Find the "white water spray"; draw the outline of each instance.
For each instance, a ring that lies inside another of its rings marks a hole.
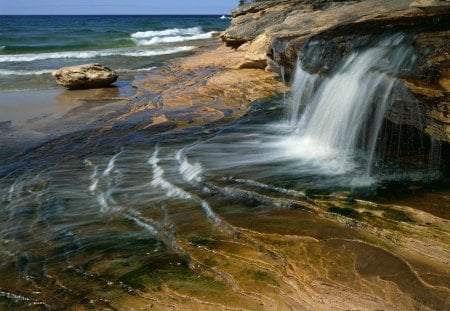
[[[370,175],[377,140],[385,113],[395,99],[395,89],[400,86],[396,77],[403,72],[407,72],[414,66],[415,57],[407,36],[398,34],[380,41],[363,51],[352,53],[341,61],[331,75],[319,83],[316,77],[303,70],[301,62],[299,62],[293,85],[293,91],[292,100],[289,106],[290,120],[294,127],[294,137],[289,138],[287,145],[294,152],[303,153],[307,158],[325,166],[331,173],[342,174],[355,168],[354,160],[359,150],[365,151],[366,164],[366,177]],[[304,112],[299,114],[305,105]]]

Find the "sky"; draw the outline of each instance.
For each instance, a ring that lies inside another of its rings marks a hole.
[[[238,0],[0,0],[0,15],[44,15],[71,14],[75,15],[94,14],[119,14],[123,15],[130,14],[142,14],[146,15],[161,14],[220,14],[229,14],[232,9],[238,6]]]

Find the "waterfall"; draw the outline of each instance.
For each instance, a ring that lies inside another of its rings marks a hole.
[[[385,113],[396,98],[397,90],[402,88],[397,76],[407,74],[413,67],[416,59],[412,45],[412,36],[397,34],[379,40],[367,47],[358,51],[353,52],[340,61],[328,76],[319,80],[317,75],[310,74],[303,70],[302,61],[298,61],[293,83],[293,90],[288,109],[289,113],[289,121],[293,128],[292,132],[296,138],[297,148],[307,148],[309,157],[314,158],[318,161],[325,161],[334,163],[331,170],[338,174],[343,173],[354,167],[354,159],[358,157],[364,157],[366,165],[365,170],[366,177],[370,175],[378,137]]]
[[[298,123],[299,115],[301,111],[301,108],[307,106],[308,100],[312,98],[313,96],[314,89],[317,83],[319,76],[311,74],[304,70],[300,61],[298,61],[296,65],[292,87],[291,95],[287,117],[291,125],[295,128]]]

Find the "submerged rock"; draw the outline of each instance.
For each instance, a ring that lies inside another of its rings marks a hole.
[[[100,64],[86,64],[77,66],[64,67],[52,72],[52,76],[55,77],[57,84],[70,89],[85,89],[105,87],[109,86],[118,79],[118,74],[113,70]]]

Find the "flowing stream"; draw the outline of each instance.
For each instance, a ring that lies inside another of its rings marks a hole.
[[[195,128],[173,133],[126,132],[113,130],[100,137],[82,133],[78,136],[61,138],[1,166],[0,193],[0,294],[7,302],[1,302],[11,307],[29,303],[45,307],[61,307],[61,302],[79,299],[77,293],[86,289],[86,282],[94,282],[93,290],[104,290],[105,284],[120,291],[133,291],[123,279],[113,278],[111,270],[104,270],[104,280],[86,272],[94,263],[106,260],[117,263],[123,257],[130,261],[167,258],[190,264],[195,262],[177,239],[209,235],[217,231],[227,234],[234,231],[222,215],[256,212],[265,209],[305,208],[297,203],[310,191],[329,192],[359,188],[371,190],[384,181],[394,179],[413,179],[435,176],[436,170],[405,170],[387,174],[373,169],[377,139],[386,111],[392,103],[398,86],[396,76],[409,70],[414,64],[414,55],[407,37],[395,35],[361,51],[350,54],[325,78],[307,73],[298,65],[293,87],[294,91],[288,105],[281,100],[258,104],[243,118],[233,124],[217,128]]]

